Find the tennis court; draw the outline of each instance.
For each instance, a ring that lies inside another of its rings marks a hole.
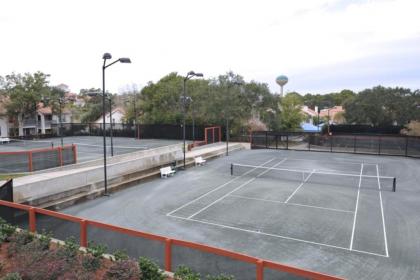
[[[77,161],[81,162],[98,159],[103,157],[103,138],[100,136],[74,136],[72,137],[64,137],[63,140],[64,145],[71,145],[73,144],[77,146]],[[137,139],[125,137],[113,137],[113,151],[115,155],[130,153],[135,151],[156,148],[181,142],[178,140],[154,139]],[[38,149],[48,149],[48,148],[61,146],[61,138],[48,138],[50,139],[30,140],[12,140],[10,143],[0,144],[0,152],[9,152]],[[111,156],[111,137],[106,137],[107,145],[107,155]]]
[[[191,168],[168,179],[156,179],[105,197],[76,205],[64,210],[66,213],[150,232],[224,248],[279,262],[353,279],[413,279],[420,274],[418,229],[420,225],[417,214],[420,210],[419,161],[409,158],[343,154],[271,150],[237,151],[229,156],[209,161],[205,166]],[[236,265],[212,265],[208,255],[202,257],[184,252],[185,258],[183,263],[209,272],[223,268],[226,272],[238,275],[237,279],[253,279],[253,272],[248,278],[240,273],[247,271]],[[115,239],[111,240],[92,232],[99,242],[104,241],[112,247],[124,247],[134,255],[145,254],[146,250]],[[393,192],[393,180],[396,176],[396,192]],[[161,262],[160,257],[149,253],[151,257]],[[269,279],[284,279],[273,274]]]

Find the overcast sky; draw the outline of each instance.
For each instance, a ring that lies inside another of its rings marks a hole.
[[[307,0],[271,1],[197,0],[109,1],[99,0],[65,1],[1,0],[0,9],[1,42],[0,47],[0,75],[28,72],[41,71],[51,75],[51,84],[66,83],[73,92],[79,92],[80,88],[101,87],[101,60],[103,52],[110,52],[114,58],[130,57],[133,64],[117,64],[107,69],[107,89],[113,92],[122,92],[131,84],[146,85],[148,81],[157,81],[163,76],[174,71],[184,75],[191,70],[204,73],[205,77],[213,77],[231,70],[243,76],[246,81],[254,80],[268,84],[273,93],[280,91],[275,82],[276,76],[283,74],[289,76],[289,82],[285,87],[285,91],[324,93],[345,89],[359,90],[377,85],[409,87],[413,89],[420,89],[420,0],[349,1],[335,0]]]

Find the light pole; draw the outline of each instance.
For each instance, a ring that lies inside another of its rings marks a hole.
[[[131,63],[131,60],[128,58],[120,58],[112,62],[107,65],[106,62],[107,60],[112,58],[111,54],[109,53],[104,53],[102,59],[103,59],[102,74],[102,93],[103,125],[103,145],[104,167],[104,195],[108,197],[107,182],[107,176],[106,155],[106,132],[105,128],[106,122],[106,109],[105,78],[105,69],[118,62],[125,63]]]
[[[228,146],[229,144],[229,112],[228,114],[229,97],[230,85],[238,85],[238,86],[242,85],[242,83],[237,81],[230,82],[229,80],[227,96],[225,104],[225,109],[226,127],[226,156],[228,156],[229,150]]]
[[[186,136],[185,138],[186,131],[186,127],[185,129],[186,123],[186,84],[187,80],[188,80],[194,77],[194,76],[199,77],[203,77],[203,74],[201,73],[196,73],[193,71],[191,71],[187,73],[183,80],[183,95],[182,102],[183,112],[183,168],[185,171],[186,167]]]

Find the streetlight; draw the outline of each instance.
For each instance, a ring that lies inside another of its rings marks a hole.
[[[183,127],[183,168],[185,171],[186,167],[186,141],[185,137],[186,131],[185,125],[186,126],[186,81],[194,77],[203,77],[203,74],[201,73],[196,73],[193,71],[191,71],[187,73],[183,80]]]
[[[102,74],[103,79],[102,84],[103,88],[102,89],[102,93],[103,125],[103,143],[104,165],[104,195],[108,197],[107,182],[107,176],[106,155],[106,133],[105,129],[106,121],[106,116],[105,118],[106,110],[105,108],[106,104],[105,83],[105,69],[118,62],[125,63],[131,63],[131,60],[128,58],[120,58],[112,62],[107,65],[106,62],[107,60],[112,58],[111,54],[109,53],[104,53],[102,59],[103,59]],[[111,121],[111,130],[112,128],[112,119]]]
[[[226,156],[228,156],[229,148],[228,149],[229,141],[229,123],[228,106],[229,103],[228,100],[226,100],[225,109],[226,127]],[[226,99],[229,99],[229,91],[230,85],[235,85],[239,86],[243,84],[244,83],[236,81],[230,82],[229,80],[228,87],[227,97]]]

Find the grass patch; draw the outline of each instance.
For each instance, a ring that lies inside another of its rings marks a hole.
[[[0,180],[7,180],[12,178],[23,177],[21,176],[26,176],[26,174],[22,173],[12,173],[8,174],[0,174]]]

